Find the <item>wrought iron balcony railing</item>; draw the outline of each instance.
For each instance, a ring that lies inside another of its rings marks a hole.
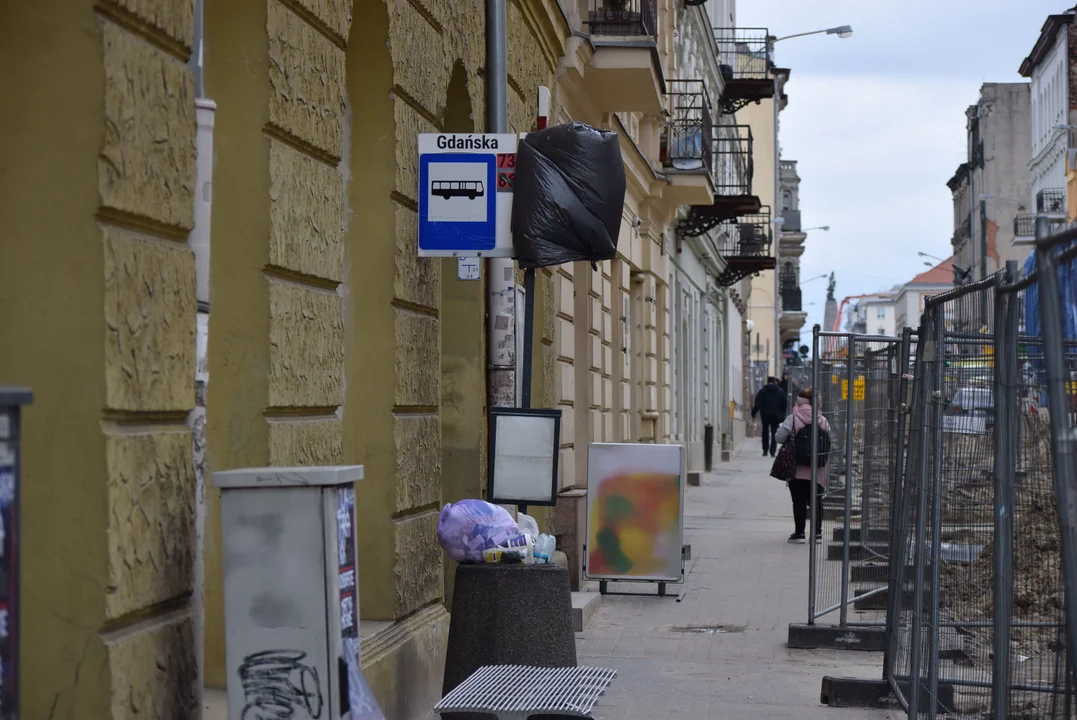
[[[798,233],[801,231],[801,214],[799,210],[790,209],[786,209],[780,214],[784,221],[782,225],[783,232]]]
[[[649,36],[653,37],[657,35],[657,0],[591,0],[588,16],[588,24],[591,34],[597,36],[611,36],[630,37]]]
[[[725,88],[721,101],[722,113],[732,114],[750,102],[757,102],[774,96],[774,83],[770,73],[773,67],[771,42],[767,28],[715,28],[714,33],[717,53]]]
[[[715,28],[714,33],[720,67],[725,82],[743,80],[769,80],[769,72],[772,66],[770,44],[768,40],[769,33],[766,28]]]
[[[743,196],[750,195],[754,173],[753,148],[753,138],[750,126],[720,124],[715,128],[714,141],[715,172],[714,181],[716,194],[720,196]]]
[[[1035,223],[1036,215],[1025,213],[1015,215],[1014,222],[1014,233],[1015,237],[1026,238],[1030,238],[1035,236]]]
[[[689,205],[687,216],[678,223],[678,232],[685,237],[698,237],[726,221],[748,214],[757,213],[761,208],[759,198],[752,194],[752,182],[754,173],[752,132],[748,125],[714,124],[710,138],[710,152],[700,151],[698,157],[702,160],[709,156],[711,164],[711,175],[715,192],[713,203],[706,205]]]
[[[1036,193],[1036,207],[1037,213],[1065,213],[1066,209],[1066,197],[1065,190],[1061,189],[1043,189]]]
[[[743,216],[723,223],[718,240],[718,249],[726,263],[726,269],[717,280],[719,284],[728,287],[745,277],[755,275],[764,270],[774,269],[777,261],[772,255],[771,213],[769,206],[763,206],[759,213]]]
[[[802,312],[802,292],[800,288],[796,286],[787,286],[783,284],[780,290],[783,312]]]
[[[714,144],[715,128],[711,113],[711,102],[702,80],[683,80],[677,79],[668,81],[667,101],[668,115],[662,146],[662,160],[664,166],[680,170],[694,170],[705,169],[712,174],[714,167]]]
[[[772,241],[771,236],[769,208],[764,206],[763,212],[752,215],[747,215],[725,223],[726,231],[723,235],[718,248],[721,255],[727,259],[734,257],[762,257],[770,255]]]

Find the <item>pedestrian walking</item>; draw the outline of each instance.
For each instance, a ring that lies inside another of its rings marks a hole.
[[[762,426],[762,452],[764,457],[768,455],[773,457],[777,452],[779,444],[775,442],[775,436],[778,428],[785,418],[787,401],[785,393],[781,390],[776,377],[769,376],[766,384],[757,393],[751,414],[753,420],[760,415]]]
[[[826,456],[830,447],[829,433],[831,429],[825,417],[814,409],[812,388],[799,391],[792,414],[782,422],[776,434],[776,441],[783,446],[783,453],[791,451],[795,457],[795,472],[793,478],[787,481],[793,505],[794,531],[787,541],[791,543],[806,543],[805,528],[809,512],[811,495],[811,470],[812,452],[817,456],[817,497],[816,510],[812,529],[816,542],[821,542],[822,532],[822,506],[821,497],[827,486]],[[816,448],[811,448],[811,438],[813,414],[818,425],[818,442]],[[786,442],[791,444],[791,450],[784,449]]]

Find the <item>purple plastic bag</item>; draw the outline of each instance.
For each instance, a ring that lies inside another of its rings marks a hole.
[[[502,507],[478,499],[466,499],[453,504],[446,504],[441,511],[437,531],[439,543],[452,559],[460,563],[483,563],[483,550],[499,547],[527,547],[526,539],[511,515]]]

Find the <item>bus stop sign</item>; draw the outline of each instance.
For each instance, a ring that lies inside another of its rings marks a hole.
[[[422,256],[511,257],[513,253],[510,230],[512,194],[515,178],[517,136],[512,134],[420,134],[418,138],[419,164],[418,202],[419,206],[418,254]]]

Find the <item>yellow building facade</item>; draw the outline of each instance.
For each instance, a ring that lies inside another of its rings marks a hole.
[[[362,464],[356,499],[363,667],[388,718],[420,718],[440,696],[454,570],[436,543],[438,512],[443,503],[483,495],[486,467],[486,282],[457,280],[455,260],[417,258],[417,135],[428,132],[483,132],[484,3],[480,0],[234,0],[206,3],[203,25],[204,95],[216,103],[212,183],[197,177],[195,87],[189,62],[197,47],[195,0],[41,0],[0,6],[0,58],[6,62],[9,110],[0,116],[0,348],[0,380],[32,387],[36,403],[25,413],[23,523],[22,697],[24,718],[191,718],[201,702],[199,652],[206,687],[225,688],[219,498],[211,488],[198,497],[190,416],[195,407],[196,314],[209,312],[205,448],[207,471],[264,466]],[[581,576],[587,444],[593,441],[667,442],[670,434],[669,262],[679,207],[714,199],[707,177],[663,173],[666,82],[678,73],[673,41],[679,12],[704,12],[675,0],[634,0],[628,16],[611,17],[599,0],[509,0],[508,10],[509,123],[515,133],[535,129],[538,88],[552,90],[551,124],[576,120],[619,133],[628,185],[616,260],[543,269],[537,274],[533,404],[563,410],[559,506],[536,516],[558,534],[576,584]],[[211,197],[210,301],[196,299],[195,204]]]

